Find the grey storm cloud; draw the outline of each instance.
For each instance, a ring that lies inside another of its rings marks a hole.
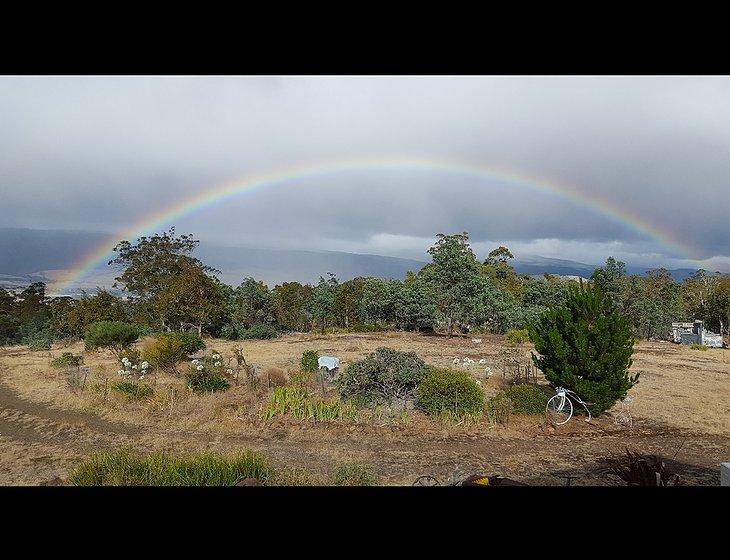
[[[223,244],[346,250],[421,257],[437,232],[468,231],[477,250],[506,241],[525,251],[600,262],[611,252],[645,263],[687,264],[687,257],[730,270],[730,188],[730,79],[722,77],[0,77],[0,193],[4,226],[122,231],[143,216],[214,186],[260,173],[356,158],[400,157],[443,158],[477,166],[509,169],[610,202],[693,248],[692,255],[683,255],[606,213],[548,193],[501,180],[425,169],[392,169],[384,167],[326,173],[243,194],[175,221],[178,227]]]

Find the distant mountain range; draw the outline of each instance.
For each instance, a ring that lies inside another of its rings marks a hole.
[[[426,261],[395,257],[330,251],[281,250],[218,246],[201,242],[196,254],[204,262],[222,271],[221,280],[236,286],[244,277],[251,276],[264,281],[270,286],[286,281],[315,282],[329,272],[336,274],[341,281],[360,276],[370,276],[386,278],[403,278],[407,271],[418,271]],[[41,280],[52,286],[55,279],[106,238],[106,234],[97,232],[0,228],[0,286],[17,287]],[[532,275],[551,274],[565,276],[590,277],[596,265],[567,260],[528,255],[521,255],[511,262],[517,272]],[[99,286],[110,286],[116,273],[108,268],[90,276],[80,285],[74,287],[73,293],[81,289],[91,290]],[[677,269],[671,271],[676,280],[681,280],[694,271],[690,269]],[[645,274],[646,268],[627,266],[629,274]]]

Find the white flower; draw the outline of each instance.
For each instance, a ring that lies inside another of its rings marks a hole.
[[[145,377],[143,373],[142,376],[141,374],[139,378],[140,380],[145,379],[143,378]]]
[[[221,362],[220,361],[216,361],[214,365],[215,367],[219,367],[221,366]]]
[[[232,373],[232,369],[228,368],[227,370],[226,368],[226,372],[227,374],[231,374]]]
[[[483,359],[480,359],[479,363],[483,365],[484,364],[486,364],[486,359],[482,358]]]
[[[141,369],[147,369],[149,367],[149,363],[147,361],[143,361],[140,365]]]
[[[137,368],[137,365],[133,365],[130,367],[134,370],[138,369]]]
[[[202,365],[198,365],[196,369],[199,371],[202,371],[204,368],[204,366]]]
[[[218,354],[214,354],[213,353],[212,358],[216,360],[220,360],[221,356]]]
[[[118,370],[118,374],[120,375],[124,375],[125,371],[124,373],[124,370],[120,370],[122,369]]]
[[[458,358],[454,358],[453,362],[454,364],[458,364],[459,363],[459,359]]]

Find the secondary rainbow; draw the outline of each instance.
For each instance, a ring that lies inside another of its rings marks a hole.
[[[609,217],[638,233],[653,239],[666,249],[690,260],[695,250],[659,226],[651,223],[637,214],[606,199],[595,195],[590,195],[578,189],[529,176],[520,172],[492,166],[485,166],[437,158],[405,157],[396,158],[380,157],[378,158],[355,159],[298,166],[269,173],[253,175],[234,181],[203,189],[198,193],[155,212],[146,215],[124,230],[111,236],[85,255],[71,267],[71,273],[60,282],[55,291],[62,291],[83,279],[85,275],[110,259],[113,254],[112,248],[122,239],[133,240],[139,236],[157,231],[194,212],[208,208],[233,197],[297,180],[345,171],[374,170],[418,170],[461,174],[488,181],[498,180],[541,192],[548,192],[568,201]]]

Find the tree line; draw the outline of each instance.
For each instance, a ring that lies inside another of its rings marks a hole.
[[[81,297],[47,297],[44,283],[33,283],[17,295],[0,288],[0,344],[47,342],[54,339],[80,337],[92,322],[107,320],[131,322],[151,332],[192,329],[225,338],[268,338],[287,331],[368,331],[392,329],[417,331],[436,330],[448,333],[501,333],[533,323],[550,308],[565,303],[571,280],[545,274],[542,278],[518,274],[509,263],[513,256],[507,247],[498,247],[481,263],[470,246],[468,234],[439,235],[428,252],[432,260],[420,270],[408,272],[403,279],[359,277],[342,282],[331,273],[312,285],[291,281],[270,288],[262,281],[246,277],[236,288],[217,279],[219,272],[193,256],[199,242],[191,235],[177,235],[173,227],[167,232],[117,244],[110,265],[120,272],[113,287],[121,290],[121,297],[103,288]],[[665,269],[649,270],[646,276],[626,275],[625,264],[612,258],[592,273],[591,282],[602,289],[620,312],[628,317],[636,335],[649,338],[667,336],[672,320],[704,319],[709,327],[725,333],[730,325],[730,276],[700,270],[678,284]]]

